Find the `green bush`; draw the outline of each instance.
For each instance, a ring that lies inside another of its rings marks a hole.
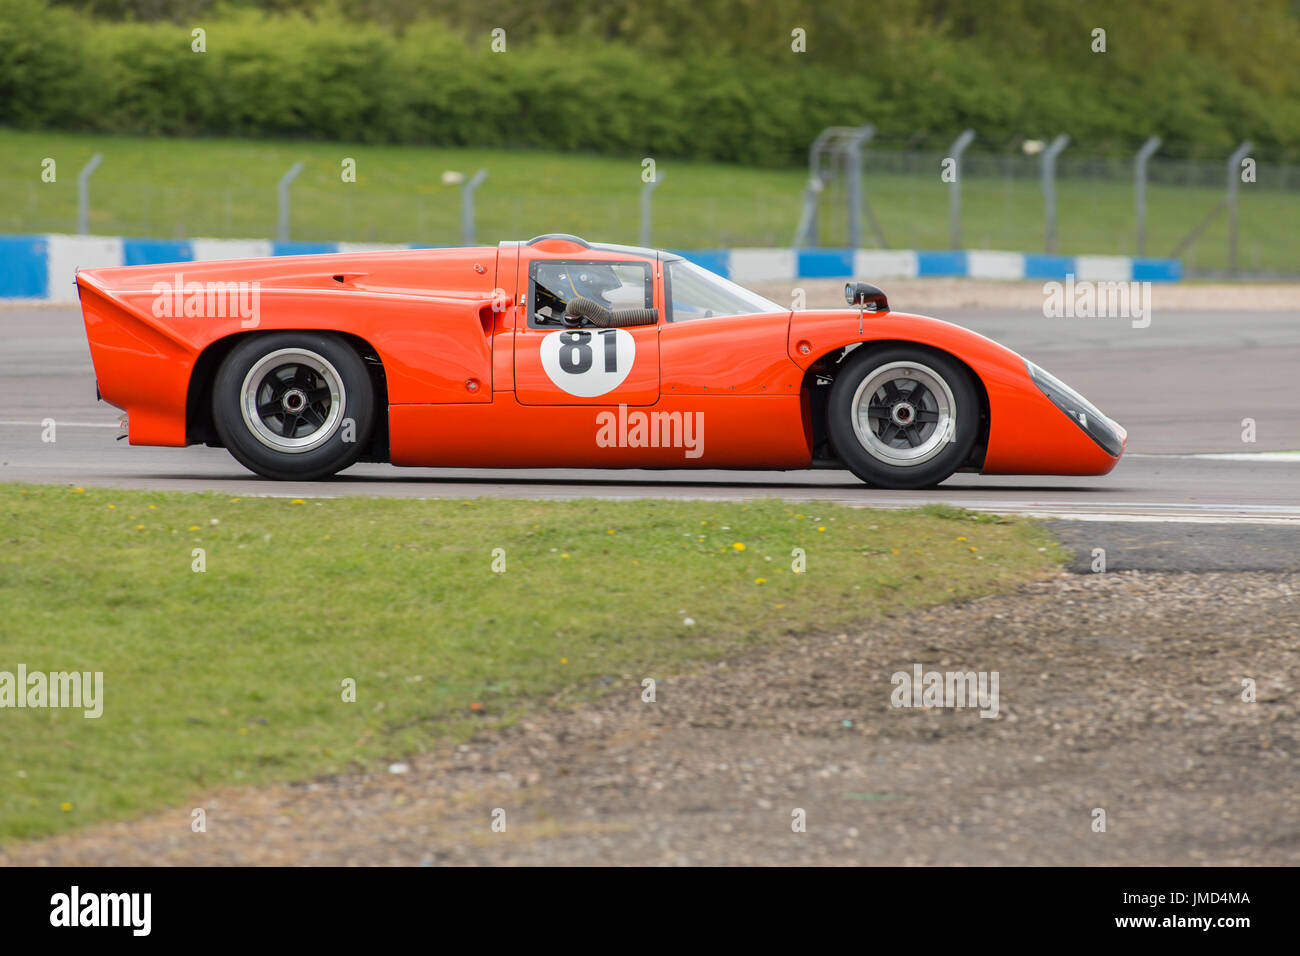
[[[709,52],[695,35],[672,55],[647,40],[638,45],[512,28],[506,54],[491,52],[489,34],[422,20],[397,27],[347,18],[334,7],[311,15],[231,8],[193,21],[206,30],[206,53],[192,52],[190,24],[96,20],[38,0],[0,0],[0,126],[141,134],[311,138],[350,142],[541,148],[625,155],[693,158],[770,166],[796,165],[824,125],[875,123],[882,139],[941,149],[964,127],[975,128],[984,147],[1012,147],[1020,137],[1046,138],[1066,131],[1079,151],[1127,155],[1152,132],[1165,137],[1164,155],[1221,155],[1247,136],[1265,153],[1300,147],[1300,105],[1285,81],[1266,71],[1253,80],[1170,46],[1158,67],[1143,61],[1129,29],[1103,57],[1088,52],[1085,23],[1071,23],[1069,40],[1021,21],[1005,44],[983,41],[979,5],[961,7],[971,19],[968,36],[917,21],[879,22],[879,42],[863,44],[861,55],[796,55],[772,46]],[[907,0],[893,0],[899,11],[914,8]]]
[[[104,66],[94,50],[86,50],[87,30],[74,14],[63,10],[49,10],[38,0],[0,0],[0,123],[27,128],[50,126],[69,128],[86,128],[95,125],[98,106],[103,100],[95,81],[95,73]]]

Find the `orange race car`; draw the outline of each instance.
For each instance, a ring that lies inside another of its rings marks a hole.
[[[76,276],[100,397],[127,412],[131,444],[224,446],[250,470],[275,479],[323,479],[362,459],[411,466],[483,467],[798,469],[845,466],[870,485],[900,489],[934,485],[959,470],[998,474],[1102,475],[1116,466],[1127,432],[1074,391],[1020,355],[972,331],[931,318],[891,311],[883,292],[862,282],[846,286],[849,310],[792,311],[674,254],[549,235],[492,247],[404,250],[83,270]]]

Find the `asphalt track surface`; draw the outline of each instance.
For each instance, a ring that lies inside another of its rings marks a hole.
[[[1270,552],[1282,557],[1300,552],[1300,459],[1256,457],[1256,453],[1300,450],[1300,312],[1157,311],[1148,328],[1134,328],[1128,319],[1051,319],[1027,310],[958,309],[941,315],[1017,349],[1072,384],[1130,430],[1128,453],[1112,474],[1099,478],[956,475],[936,489],[905,492],[870,489],[845,471],[784,472],[400,469],[375,463],[355,466],[331,482],[270,482],[248,473],[222,449],[133,447],[116,439],[119,411],[94,399],[94,376],[78,311],[71,307],[0,307],[0,480],[179,490],[211,490],[239,495],[571,498],[575,497],[737,499],[773,496],[796,500],[828,500],[856,506],[907,507],[936,501],[981,510],[1103,522],[1116,548],[1134,550],[1123,541],[1122,524],[1136,522],[1215,524],[1182,533],[1188,544],[1222,535],[1246,537],[1250,525],[1277,524]],[[40,422],[48,417],[57,421],[57,441],[42,442]],[[1243,419],[1254,419],[1256,442],[1242,442]],[[1101,527],[1084,533],[1091,541]]]

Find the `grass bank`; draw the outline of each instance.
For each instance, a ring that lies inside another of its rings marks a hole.
[[[292,779],[368,766],[467,736],[563,691],[579,697],[603,688],[639,694],[642,681],[785,633],[832,629],[952,598],[982,594],[1033,577],[1057,561],[1057,548],[1033,524],[972,517],[945,507],[906,512],[762,503],[247,498],[0,484],[0,672],[102,671],[102,716],[94,720],[73,709],[0,708],[0,839],[32,837],[183,801],[210,786]],[[355,681],[355,702],[344,701],[347,680]]]

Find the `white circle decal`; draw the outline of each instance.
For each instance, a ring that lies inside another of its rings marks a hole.
[[[635,338],[623,329],[584,329],[554,331],[543,338],[540,348],[541,363],[550,380],[562,390],[574,396],[588,398],[606,394],[621,385],[631,371],[635,357]]]

